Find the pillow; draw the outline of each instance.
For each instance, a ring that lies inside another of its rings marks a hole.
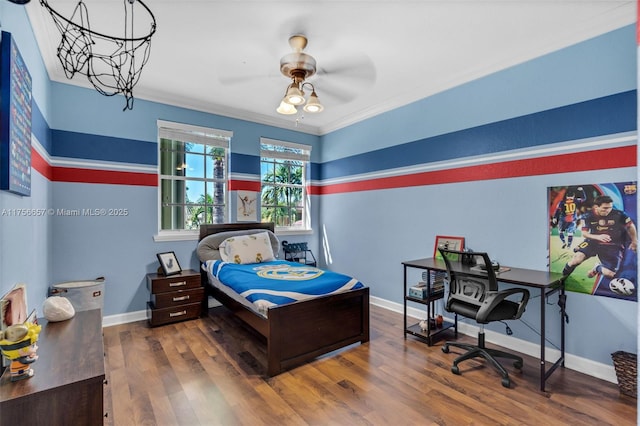
[[[221,257],[223,261],[241,264],[259,263],[274,260],[274,256],[269,236],[267,232],[255,233],[257,234],[230,237],[221,243],[219,247]]]
[[[275,234],[269,230],[259,229],[246,229],[248,230],[227,231],[209,235],[203,238],[198,244],[196,252],[198,257],[201,262],[205,262],[209,260],[221,260],[221,254],[219,248],[222,243],[227,239],[231,237],[267,232],[271,241],[272,253],[277,255],[279,248],[279,241]]]

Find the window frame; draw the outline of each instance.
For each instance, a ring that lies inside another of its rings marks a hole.
[[[296,188],[302,188],[302,226],[279,226],[276,222],[275,227],[276,233],[281,234],[306,233],[312,232],[311,221],[311,204],[309,192],[310,180],[311,154],[312,146],[262,137],[260,139],[260,182],[261,186],[260,195],[261,205],[260,220],[262,223],[262,214],[264,207],[262,200],[265,183],[263,173],[264,158],[276,160],[268,163],[276,164],[277,160],[293,160],[302,162],[301,184],[292,184],[266,185],[275,187],[280,186]],[[302,151],[299,153],[289,152],[278,152],[276,148],[287,148]],[[272,147],[274,149],[264,149],[264,145]],[[292,205],[288,205],[287,209],[296,208]]]
[[[224,204],[223,211],[224,217],[223,222],[229,221],[230,213],[230,172],[229,168],[230,156],[230,145],[233,132],[229,131],[181,123],[158,120],[157,127],[158,163],[157,172],[158,176],[157,209],[157,234],[153,240],[161,241],[196,240],[199,235],[199,229],[162,229],[162,210],[164,206],[162,195],[163,181],[197,181],[207,183],[212,184],[221,180],[224,181]],[[206,163],[206,147],[218,147],[225,150],[224,175],[222,179],[214,177],[213,170],[209,179],[206,175],[207,171],[203,170],[203,176],[182,176],[162,174],[162,139],[166,139],[188,143],[194,143],[205,146],[203,155]],[[175,204],[187,205],[186,202]]]

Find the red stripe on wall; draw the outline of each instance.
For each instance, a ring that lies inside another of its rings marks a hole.
[[[262,191],[261,190],[261,183],[256,181],[236,180],[231,180],[229,184],[229,189],[237,191],[238,190],[258,192]]]
[[[310,191],[312,195],[321,195],[361,191],[408,187],[461,182],[519,177],[615,168],[636,166],[636,145],[554,156],[518,160],[420,173],[324,186],[313,186]]]
[[[319,195],[439,184],[553,174],[636,166],[636,145],[560,155],[510,161],[411,174],[405,175],[322,186],[312,186],[308,189],[311,195]],[[110,184],[148,186],[157,186],[159,181],[156,173],[127,172],[61,167],[53,167],[32,148],[32,167],[51,181]],[[261,188],[260,181],[232,180],[229,185],[230,190],[242,190],[260,192]]]
[[[34,149],[32,147],[31,154],[31,160],[32,168],[39,172],[43,176],[50,181],[52,180],[53,170],[52,166]]]
[[[68,182],[94,183],[105,184],[131,185],[146,186],[158,186],[158,175],[154,173],[126,172],[88,169],[59,167],[54,167],[51,180],[55,181]]]

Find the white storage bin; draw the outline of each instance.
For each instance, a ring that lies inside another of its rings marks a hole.
[[[97,309],[103,310],[104,300],[104,287],[105,281],[104,277],[99,277],[94,280],[76,281],[69,281],[56,284],[50,288],[50,296],[61,296],[66,298],[70,301],[76,312]]]

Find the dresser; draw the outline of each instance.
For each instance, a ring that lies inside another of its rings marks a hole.
[[[150,299],[147,305],[147,316],[151,326],[157,326],[185,320],[198,318],[202,312],[202,306],[204,299],[204,289],[201,283],[201,276],[199,272],[192,270],[185,270],[178,274],[167,276],[156,273],[147,274],[147,284],[150,294]]]
[[[102,425],[105,417],[103,401],[105,381],[105,368],[101,309],[77,312],[73,318],[59,322],[48,322],[42,318],[37,321],[42,327],[37,344],[37,354],[39,358],[32,365],[34,375],[30,378],[14,382],[10,381],[8,367],[0,379],[0,425]]]

